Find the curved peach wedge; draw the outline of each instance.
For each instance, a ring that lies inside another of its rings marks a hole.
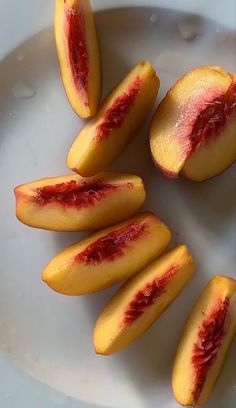
[[[208,399],[216,381],[219,375],[230,345],[236,332],[236,280],[222,276],[215,276],[208,284],[197,301],[187,321],[177,349],[176,355],[173,368],[172,382],[173,390],[176,400],[183,405],[198,406],[204,404]]]
[[[185,245],[181,245],[157,259],[125,283],[111,299],[105,307],[97,321],[94,332],[94,341],[95,349],[98,354],[111,354],[120,351],[134,341],[146,331],[178,295],[192,277],[195,270],[195,265],[191,255],[188,249]]]
[[[137,176],[128,174],[104,172],[90,178],[82,178],[81,176],[74,174],[58,177],[42,179],[34,182],[24,184],[15,188],[16,206],[16,216],[21,222],[30,226],[45,229],[59,231],[73,231],[94,230],[126,219],[134,214],[142,205],[145,199],[145,191],[142,179]]]
[[[49,263],[43,272],[42,279],[53,289],[58,292],[68,295],[82,295],[98,291],[108,287],[129,277],[135,273],[151,261],[163,251],[169,242],[170,238],[170,232],[166,226],[157,217],[150,213],[142,213],[124,222],[100,231],[67,248],[54,257]]]
[[[150,146],[153,159],[167,178],[175,178],[181,173],[192,180],[201,181],[218,175],[231,165],[236,159],[236,77],[230,74],[220,67],[216,66],[205,66],[190,71],[177,81],[169,91],[157,109],[152,120],[150,132]]]
[[[97,115],[86,124],[79,133],[72,146],[68,154],[67,160],[67,164],[69,168],[77,172],[83,176],[91,176],[105,169],[120,153],[136,134],[137,130],[141,127],[151,110],[156,98],[159,87],[159,79],[149,62],[143,61],[136,65],[125,78],[107,97],[103,103]]]
[[[91,5],[90,0],[56,0],[55,19],[55,35],[61,74],[66,93],[71,104],[75,112],[82,118],[86,118],[95,115],[97,111],[100,99],[101,89],[101,76],[100,59],[98,42],[94,17]]]

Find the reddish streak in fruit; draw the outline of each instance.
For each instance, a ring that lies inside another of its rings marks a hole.
[[[128,308],[125,313],[124,319],[122,325],[126,326],[131,324],[143,314],[148,307],[152,306],[161,295],[166,291],[166,287],[169,282],[176,273],[178,268],[177,266],[172,266],[163,276],[155,279],[150,283],[149,283],[141,290],[136,294],[134,298],[129,304]]]
[[[105,112],[103,121],[97,128],[96,140],[100,141],[108,137],[113,130],[121,127],[124,120],[133,105],[137,95],[140,91],[141,81],[138,76],[130,85],[127,90],[123,95],[117,97],[110,108]]]
[[[41,187],[36,190],[36,194],[35,199],[37,203],[41,205],[45,205],[56,202],[65,205],[70,206],[74,206],[77,208],[81,208],[95,205],[95,203],[106,197],[109,193],[123,186],[121,185],[108,184],[102,180],[104,179],[99,179],[92,182],[78,182],[75,180],[58,184]]]
[[[65,6],[66,24],[66,34],[68,41],[68,51],[70,63],[71,68],[74,81],[78,91],[83,94],[84,100],[85,105],[88,105],[88,75],[89,71],[88,66],[88,56],[86,39],[85,22],[85,17],[81,11],[74,7],[70,8],[67,6]]]
[[[229,117],[236,114],[236,82],[233,82],[226,93],[222,93],[222,90],[214,88],[208,94],[204,95],[201,94],[195,97],[190,98],[186,105],[181,108],[183,112],[179,121],[176,125],[176,128],[183,147],[184,147],[183,152],[184,156],[187,157],[196,151],[202,144],[206,144],[219,135],[226,125]]]
[[[194,344],[192,362],[195,372],[195,387],[193,394],[195,402],[197,402],[205,382],[208,372],[217,356],[219,350],[223,341],[227,328],[228,318],[229,301],[226,297],[226,299],[217,301],[216,305],[212,311],[206,319],[202,323],[198,333],[198,342]]]
[[[149,225],[142,223],[134,222],[126,226],[115,231],[113,231],[89,245],[85,250],[75,257],[75,261],[88,264],[92,264],[96,265],[100,263],[105,261],[110,262],[119,257],[123,256],[125,248],[131,243],[139,239],[142,235],[147,229]]]

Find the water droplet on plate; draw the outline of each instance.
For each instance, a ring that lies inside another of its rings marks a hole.
[[[150,22],[153,23],[155,23],[158,19],[158,18],[157,14],[152,14],[150,18]]]
[[[18,82],[13,86],[12,91],[13,96],[17,99],[29,99],[35,96],[35,91],[33,87],[25,83],[21,82]]]
[[[192,20],[184,20],[186,21],[181,21],[178,25],[178,29],[183,40],[190,41],[194,39],[199,33],[199,26],[197,22]]]

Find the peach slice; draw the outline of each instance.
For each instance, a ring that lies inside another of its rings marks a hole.
[[[219,276],[215,276],[207,285],[194,307],[188,319],[178,346],[173,368],[173,373],[172,380],[173,390],[176,400],[182,405],[198,406],[203,404],[207,401],[219,374],[226,356],[228,350],[236,331],[236,281],[230,278]]]
[[[94,332],[94,341],[95,349],[98,354],[111,354],[120,351],[131,343],[144,333],[154,322],[177,296],[192,277],[195,270],[195,265],[191,255],[188,249],[185,245],[181,245],[157,259],[123,285],[107,304],[97,321]]]
[[[133,215],[142,205],[145,199],[145,191],[142,179],[137,176],[128,174],[104,172],[90,178],[82,178],[81,176],[74,174],[58,177],[44,179],[29,183],[24,184],[15,188],[16,204],[16,216],[23,223],[34,227],[58,231],[73,231],[94,230],[126,219]]]
[[[221,173],[235,161],[236,157],[236,78],[222,68],[215,66],[204,66],[189,72],[177,81],[169,91],[157,109],[152,120],[150,132],[150,144],[153,160],[167,177],[174,178],[182,171],[185,176],[191,179],[199,181],[207,179]]]
[[[135,273],[150,262],[163,251],[169,242],[170,238],[170,232],[166,226],[157,217],[150,213],[144,213],[136,216],[123,223],[108,228],[91,235],[61,252],[51,260],[43,272],[42,279],[53,289],[58,292],[68,295],[81,295],[95,292],[108,287],[129,277]]]
[[[90,0],[56,0],[55,19],[55,35],[61,74],[67,96],[75,112],[82,118],[86,118],[95,115],[97,111],[100,99],[101,89],[101,74],[99,48],[93,12],[91,6]]]
[[[144,122],[152,107],[155,101],[159,87],[159,79],[149,62],[143,61],[136,65],[125,78],[108,96],[103,103],[98,113],[89,123],[84,126],[73,143],[68,155],[67,162],[68,167],[73,170],[84,176],[91,176],[106,168],[120,153],[131,140]]]

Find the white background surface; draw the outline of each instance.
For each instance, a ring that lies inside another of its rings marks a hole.
[[[96,402],[102,406],[125,408],[176,408],[170,385],[171,366],[177,340],[186,317],[195,299],[210,277],[215,274],[233,275],[235,266],[235,241],[233,197],[234,189],[233,168],[213,180],[200,184],[192,183],[183,179],[168,183],[155,170],[149,156],[146,127],[114,164],[112,169],[134,172],[143,176],[149,192],[145,208],[157,212],[173,230],[173,242],[188,242],[198,264],[197,275],[184,292],[147,334],[122,353],[106,358],[93,354],[92,331],[98,314],[114,288],[103,293],[83,298],[67,298],[53,293],[40,281],[40,273],[46,262],[61,248],[78,238],[79,234],[59,234],[28,229],[14,219],[14,202],[12,190],[15,185],[38,178],[65,173],[65,156],[69,146],[82,123],[72,111],[65,97],[59,76],[52,30],[54,3],[43,0],[39,2],[1,0],[0,5],[0,123],[0,195],[2,199],[0,215],[0,406],[5,408],[70,407],[86,407],[85,401]],[[97,20],[102,49],[104,92],[116,83],[138,59],[149,58],[159,73],[161,80],[160,100],[176,78],[195,66],[211,63],[220,64],[230,71],[235,69],[235,1],[96,1]],[[233,365],[235,356],[232,348],[223,373],[207,408],[232,407],[234,391]],[[195,13],[199,34],[193,42],[183,41],[178,30],[178,24],[190,18],[183,10]],[[121,11],[102,11],[100,10],[120,6],[148,6],[157,7]],[[171,8],[163,11],[157,6]],[[33,96],[22,99],[18,96]]]

